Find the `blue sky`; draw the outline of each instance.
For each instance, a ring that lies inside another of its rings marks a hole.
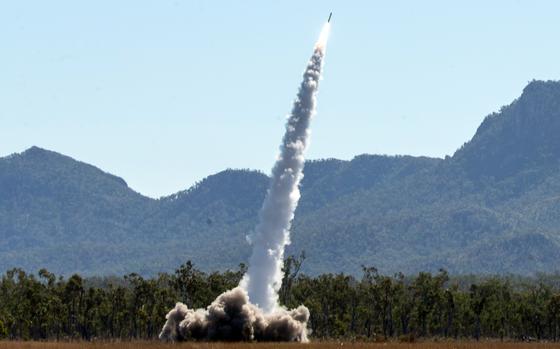
[[[302,72],[318,34],[329,13],[333,11],[332,29],[308,158],[350,158],[361,153],[448,156],[471,137],[484,117],[519,96],[524,86],[532,79],[558,79],[560,57],[558,16],[560,1],[421,1],[154,1],[0,1],[0,157],[35,145],[63,153],[124,178],[133,189],[155,198],[186,188],[206,176],[227,168],[250,168],[270,172],[283,131],[284,118],[290,110]]]

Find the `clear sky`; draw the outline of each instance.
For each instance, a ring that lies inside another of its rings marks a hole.
[[[270,172],[283,131],[284,118],[290,110],[302,72],[323,23],[333,10],[332,29],[308,158],[350,158],[362,153],[448,156],[471,137],[484,117],[519,96],[524,86],[532,79],[559,79],[560,51],[560,1],[299,1],[101,1],[22,1],[0,1],[0,156],[22,151],[34,145],[66,154],[124,178],[133,189],[154,198],[184,189],[206,176],[227,168],[250,168]]]

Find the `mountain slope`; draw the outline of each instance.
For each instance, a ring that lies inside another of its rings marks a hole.
[[[143,213],[155,209],[154,201],[132,191],[121,178],[105,173],[95,167],[77,161],[57,153],[34,147],[26,151],[0,160],[0,260],[0,265],[6,268],[13,266],[35,268],[39,265],[56,265],[56,268],[64,268],[68,265],[81,265],[80,270],[98,264],[94,261],[88,261],[89,250],[114,245],[124,247],[127,241],[134,240],[138,233],[139,219]],[[66,260],[67,254],[60,251],[76,251],[71,261]]]
[[[473,138],[452,156],[445,159],[403,156],[360,155],[349,161],[331,159],[306,162],[302,196],[293,225],[292,243],[287,253],[306,251],[305,271],[311,273],[346,271],[359,274],[362,265],[372,265],[387,273],[402,271],[406,273],[443,268],[460,273],[515,273],[554,272],[560,263],[560,136],[560,83],[553,81],[532,81],[514,102],[484,119]],[[257,222],[258,211],[266,192],[268,177],[256,171],[228,170],[210,176],[188,190],[157,200],[149,199],[131,190],[122,179],[62,155],[34,147],[22,153],[0,159],[0,269],[16,266],[32,269],[44,267],[58,273],[81,272],[87,274],[139,272],[147,274],[171,270],[189,258],[205,270],[232,268],[247,259],[251,248],[244,239]]]

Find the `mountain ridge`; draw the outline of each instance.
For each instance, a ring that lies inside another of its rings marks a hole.
[[[301,188],[302,194],[293,225],[292,243],[287,250],[287,254],[307,253],[304,271],[309,273],[334,272],[359,273],[362,265],[373,265],[386,273],[445,269],[459,273],[514,273],[557,272],[560,254],[556,252],[560,246],[560,122],[560,81],[531,81],[515,101],[486,117],[472,138],[451,156],[442,158],[361,154],[350,160],[325,159],[306,162]],[[24,152],[0,159],[0,268],[19,267],[34,269],[44,267],[58,273],[80,272],[86,275],[135,272],[150,274],[171,270],[189,258],[205,270],[233,268],[247,260],[250,248],[244,238],[254,227],[270,179],[259,171],[228,169],[207,177],[186,190],[156,199],[148,198],[130,189],[123,179],[57,153],[33,147]]]

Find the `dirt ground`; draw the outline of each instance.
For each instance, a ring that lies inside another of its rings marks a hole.
[[[1,341],[0,349],[37,349],[41,348],[52,349],[146,349],[239,349],[243,348],[260,349],[285,349],[294,348],[317,349],[321,348],[330,349],[342,349],[346,348],[357,349],[518,349],[560,349],[560,343],[524,343],[485,341],[477,342],[463,341],[406,343],[392,342],[381,343],[345,342],[313,342],[305,344],[292,343],[178,343],[144,342],[139,341],[121,342],[75,342],[71,343],[55,342],[19,342]]]

